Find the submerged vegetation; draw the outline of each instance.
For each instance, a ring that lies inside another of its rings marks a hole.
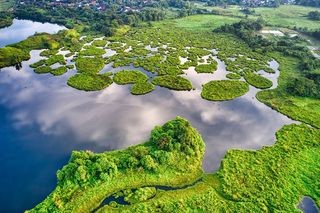
[[[311,197],[318,203],[320,201],[317,174],[319,169],[320,131],[307,126],[294,124],[283,127],[277,134],[277,142],[273,146],[254,151],[232,150],[228,151],[223,160],[220,169],[215,173],[202,175],[201,162],[204,152],[204,144],[199,134],[185,119],[177,118],[160,127],[156,127],[152,132],[150,138],[146,143],[123,150],[96,154],[88,151],[74,152],[68,164],[57,172],[58,186],[45,200],[29,212],[50,211],[62,211],[89,212],[95,210],[99,212],[139,212],[143,211],[180,212],[190,211],[213,212],[219,211],[246,212],[254,211],[261,212],[267,210],[297,212],[296,205],[302,196],[307,195]],[[127,204],[114,201],[99,206],[106,199],[112,195],[116,197],[122,197]],[[157,186],[183,186],[187,186],[173,190],[157,189]],[[197,179],[201,181],[193,182]]]
[[[223,80],[219,81],[211,81],[208,83],[203,85],[203,89],[201,95],[204,99],[212,101],[218,101],[231,100],[237,97],[239,97],[243,95],[249,91],[249,87],[248,84],[242,81],[232,80]]]

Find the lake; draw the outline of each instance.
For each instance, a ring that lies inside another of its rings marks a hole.
[[[55,24],[45,23],[35,22],[28,20],[22,20],[14,19],[12,25],[8,27],[0,29],[0,47],[3,47],[9,44],[15,43],[23,40],[30,36],[34,35],[36,33],[46,32],[51,34],[53,33],[57,33],[59,30],[66,29],[65,27]]]
[[[29,65],[39,60],[39,51],[31,51],[32,56],[30,60],[22,63],[22,67],[19,71],[12,67],[2,69],[0,73],[0,111],[1,115],[0,142],[0,167],[2,172],[0,178],[2,185],[0,200],[2,212],[20,212],[33,207],[47,196],[54,188],[56,184],[56,171],[66,164],[70,156],[72,150],[91,150],[95,152],[103,152],[108,150],[121,149],[146,141],[152,128],[178,116],[188,119],[191,123],[200,133],[206,143],[206,150],[203,165],[205,171],[212,172],[218,169],[222,158],[227,150],[232,148],[243,149],[256,149],[274,144],[276,131],[286,124],[293,123],[292,120],[257,101],[255,95],[258,90],[252,87],[246,95],[231,101],[212,102],[201,99],[200,94],[202,84],[215,79],[225,79],[225,64],[218,60],[218,70],[213,74],[196,74],[193,68],[188,70],[186,77],[190,79],[196,89],[190,92],[174,91],[158,87],[152,93],[142,96],[134,96],[130,94],[130,86],[121,86],[114,84],[102,91],[96,92],[86,92],[76,90],[66,85],[67,78],[74,74],[75,70],[69,72],[62,76],[41,75],[35,74]],[[277,63],[274,61],[269,64],[277,71],[276,75],[264,74],[276,84],[278,75]],[[51,24],[44,24],[49,32],[53,28]],[[29,31],[32,26],[23,25],[20,27]],[[12,41],[8,40],[1,38],[2,45]],[[110,70],[110,66],[106,66],[102,72]],[[18,26],[21,20],[15,20]],[[14,32],[8,27],[7,32]],[[24,32],[19,27],[18,32]]]

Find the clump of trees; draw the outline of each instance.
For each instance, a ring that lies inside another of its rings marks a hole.
[[[308,18],[314,20],[320,20],[320,12],[318,11],[312,11],[308,13]]]

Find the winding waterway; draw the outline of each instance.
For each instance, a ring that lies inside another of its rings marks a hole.
[[[197,74],[191,69],[187,71],[187,76],[197,89],[189,92],[173,91],[158,87],[152,93],[141,96],[134,96],[130,94],[130,86],[121,86],[114,84],[102,91],[96,92],[85,92],[76,90],[66,85],[66,80],[76,71],[70,71],[63,76],[57,77],[35,74],[28,65],[38,61],[40,51],[32,51],[32,56],[30,60],[22,63],[22,69],[18,71],[12,67],[2,69],[0,73],[0,163],[1,172],[0,179],[2,186],[0,197],[1,212],[20,212],[33,207],[47,196],[54,188],[56,184],[55,172],[67,163],[72,150],[82,150],[87,149],[97,152],[123,148],[140,143],[147,140],[152,128],[178,116],[188,119],[191,123],[200,133],[206,143],[206,150],[203,165],[204,169],[209,172],[217,170],[226,151],[231,148],[244,149],[258,149],[264,146],[272,145],[275,141],[275,132],[284,125],[294,122],[256,100],[255,95],[258,90],[251,87],[249,92],[245,95],[232,101],[212,102],[201,99],[200,94],[202,84],[215,79],[223,79],[226,73],[224,62],[218,61],[218,71],[214,74]],[[0,46],[11,42],[10,38],[0,37]],[[15,30],[19,32],[33,27],[28,25]],[[274,60],[270,65],[277,71],[277,64]],[[271,79],[276,84],[278,72]],[[45,24],[49,32],[52,28],[52,24]],[[106,66],[105,71],[111,67]]]

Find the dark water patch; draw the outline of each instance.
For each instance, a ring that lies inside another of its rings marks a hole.
[[[299,204],[298,207],[302,212],[307,213],[319,213],[319,209],[316,204],[314,200],[307,196],[305,196]]]

